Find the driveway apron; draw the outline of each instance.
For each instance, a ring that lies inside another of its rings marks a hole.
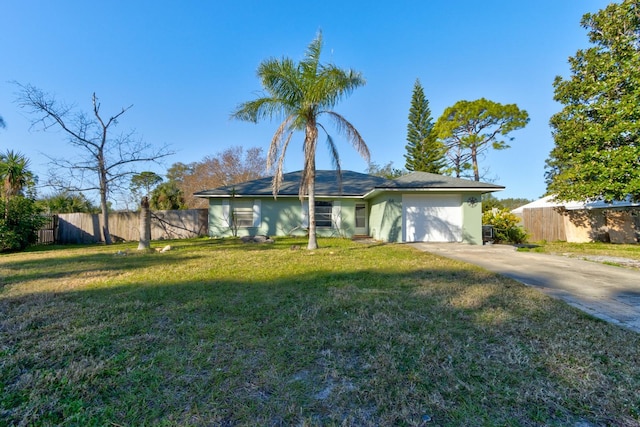
[[[518,252],[515,247],[507,245],[472,245],[453,243],[411,243],[411,245],[421,250],[457,260],[477,265],[489,270],[514,279],[529,286],[535,287],[549,295],[564,300],[569,304],[599,318],[636,331],[640,333],[640,271],[568,257],[528,252]]]

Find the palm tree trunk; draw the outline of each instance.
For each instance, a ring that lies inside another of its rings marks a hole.
[[[308,201],[309,205],[308,210],[309,227],[308,230],[309,234],[308,239],[308,245],[307,250],[313,250],[318,249],[316,230],[315,207],[315,168],[311,171],[309,171],[308,194]]]
[[[316,169],[315,162],[316,146],[318,135],[318,131],[315,120],[309,120],[306,125],[304,152],[305,150],[305,164],[307,179],[307,188],[309,207],[308,206],[309,220],[308,250],[313,250],[318,249],[316,230],[315,205],[315,181]]]
[[[144,196],[141,201],[140,222],[139,226],[140,228],[140,238],[139,243],[138,250],[146,250],[150,249],[151,231],[151,214],[150,210],[148,197]]]

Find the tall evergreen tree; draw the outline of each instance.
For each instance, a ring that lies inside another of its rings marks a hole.
[[[420,171],[434,173],[441,173],[446,164],[445,157],[445,149],[443,144],[437,139],[435,134],[432,130],[434,125],[429,107],[429,103],[425,96],[423,88],[418,78],[415,80],[409,116],[409,122],[407,128],[407,141],[405,158],[406,160],[405,166],[408,171]]]

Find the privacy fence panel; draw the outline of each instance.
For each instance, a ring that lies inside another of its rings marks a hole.
[[[529,234],[529,241],[566,241],[565,220],[564,216],[553,207],[546,207],[544,208],[538,208],[524,209],[522,215],[524,227]]]
[[[601,241],[615,243],[637,243],[640,237],[640,210],[636,208],[600,209],[587,209],[567,210],[556,207],[524,209],[522,214],[523,224],[530,236],[528,241],[552,241],[585,242]]]
[[[52,244],[56,242],[56,238],[58,222],[58,215],[51,214],[49,215],[44,215],[45,220],[45,224],[38,230],[38,237],[37,244]]]
[[[152,225],[151,236],[153,240],[186,238],[203,236],[207,234],[208,226],[208,209],[191,209],[188,210],[152,211]],[[99,214],[72,213],[72,214],[59,214],[56,243],[69,244],[95,243],[104,241],[102,234],[102,226]],[[140,238],[139,227],[139,212],[117,212],[109,214],[109,227],[112,238],[116,241],[136,241]]]

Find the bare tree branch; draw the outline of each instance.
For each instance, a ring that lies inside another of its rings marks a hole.
[[[92,94],[92,117],[83,112],[59,102],[54,97],[31,85],[23,85],[15,82],[19,89],[16,103],[34,116],[31,127],[40,127],[44,131],[57,127],[66,133],[69,144],[78,150],[77,156],[67,156],[63,158],[48,157],[52,166],[48,184],[55,188],[79,192],[86,191],[98,191],[100,195],[100,204],[102,211],[103,235],[106,244],[111,244],[108,222],[108,203],[111,191],[121,187],[124,180],[137,172],[136,166],[141,163],[155,162],[174,153],[165,145],[158,149],[136,137],[134,130],[112,137],[112,130],[118,123],[119,118],[127,112],[133,105],[123,108],[117,113],[105,120],[100,110],[100,103],[95,93]]]

